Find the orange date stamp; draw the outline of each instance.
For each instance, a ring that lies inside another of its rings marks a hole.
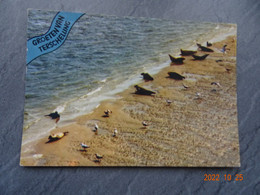
[[[226,181],[232,181],[230,180],[234,181],[232,180],[237,181],[243,181],[243,174],[236,174],[236,175],[232,177],[232,175],[230,174],[225,174],[222,176],[221,176],[218,174],[204,174],[204,181],[219,181],[224,179]]]

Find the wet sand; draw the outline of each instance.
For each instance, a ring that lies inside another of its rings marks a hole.
[[[138,83],[138,85],[156,92],[155,96],[134,95],[135,89],[133,85],[121,93],[117,94],[115,99],[111,99],[103,102],[92,113],[76,118],[73,124],[53,130],[52,133],[69,131],[68,135],[58,141],[47,143],[48,137],[31,144],[34,151],[27,152],[22,149],[21,165],[26,166],[147,166],[216,167],[236,167],[240,166],[236,94],[236,36],[230,36],[226,40],[213,44],[212,48],[215,52],[210,54],[204,61],[194,61],[191,56],[185,56],[184,65],[169,65],[154,76],[154,81]],[[182,81],[176,81],[167,77],[169,71],[179,73],[187,78]],[[106,108],[114,111],[109,117],[103,117]],[[225,43],[229,51],[225,54],[219,51]],[[93,162],[97,160],[95,154],[99,154],[104,157],[99,162]],[[91,147],[85,150],[80,146],[82,142]],[[112,137],[114,128],[118,129],[118,136]],[[96,122],[100,129],[95,133],[93,131]],[[150,125],[143,128],[142,121],[146,121]],[[219,82],[221,86],[211,85],[212,82]],[[173,102],[169,106],[166,102],[167,98]],[[198,51],[197,55],[202,55],[207,52]],[[195,97],[197,92],[201,93],[201,98]],[[190,87],[185,89],[182,84]],[[223,60],[218,62],[215,60]]]

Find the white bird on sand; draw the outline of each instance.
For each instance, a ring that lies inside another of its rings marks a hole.
[[[81,143],[81,147],[84,149],[90,148],[91,147],[83,143]]]
[[[115,128],[112,136],[115,137],[117,136],[118,132],[116,128]]]
[[[93,131],[96,132],[98,129],[99,128],[97,124],[95,122],[95,126]]]
[[[211,85],[218,85],[216,86],[221,87],[220,83],[216,82],[212,82]]]
[[[225,52],[226,54],[226,49],[227,45],[224,45],[220,51],[224,54]]]
[[[186,89],[190,88],[186,85],[182,84],[185,89]]]
[[[103,156],[96,153],[95,155],[97,159],[102,159],[103,157]]]
[[[229,68],[226,68],[226,70],[229,74],[232,69],[230,68]]]
[[[167,99],[166,101],[168,105],[169,107],[172,102],[171,100]]]
[[[196,92],[196,99],[201,99],[201,94],[198,92]]]
[[[143,121],[142,124],[144,127],[148,126],[148,123],[145,121]]]

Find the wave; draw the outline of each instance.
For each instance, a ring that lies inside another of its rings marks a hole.
[[[53,112],[57,111],[58,113],[62,113],[65,109],[66,108],[66,104],[62,105],[61,105],[54,109]]]
[[[98,87],[98,88],[86,94],[88,96],[90,96],[94,94],[102,89],[102,87]]]

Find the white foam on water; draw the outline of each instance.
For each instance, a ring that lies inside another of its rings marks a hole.
[[[99,82],[104,83],[107,81],[107,78],[104,79]]]
[[[62,105],[61,105],[54,109],[53,112],[57,111],[58,113],[62,113],[65,109],[66,108],[66,104]]]
[[[225,40],[227,37],[232,36],[237,34],[237,31],[235,27],[233,26],[230,27],[230,28],[225,31],[227,32],[220,32],[219,34],[215,35],[210,39],[209,38],[209,42],[219,42]]]
[[[102,89],[102,87],[100,87],[96,89],[95,90],[90,92],[85,95],[90,96],[94,94]],[[101,82],[102,82],[102,81],[101,80]],[[105,81],[104,80],[104,82],[105,82]]]
[[[23,140],[22,144],[25,145],[36,140],[42,139],[42,138],[47,136],[49,132],[56,128],[56,125],[54,121],[46,117],[47,118],[41,118],[36,122],[29,127],[24,133],[23,131]]]

